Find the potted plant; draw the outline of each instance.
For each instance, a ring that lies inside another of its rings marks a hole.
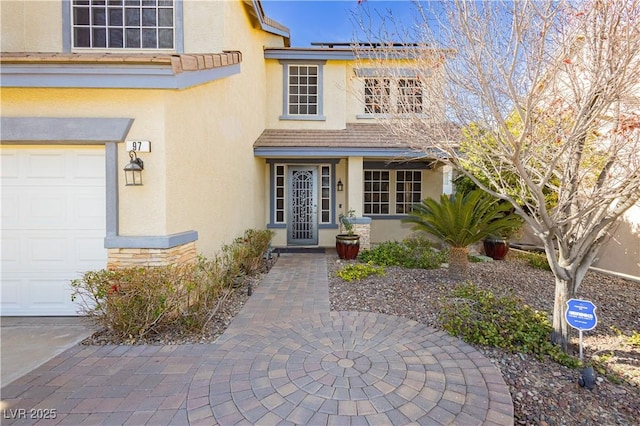
[[[521,229],[524,221],[519,216],[512,212],[510,212],[504,216],[507,217],[511,217],[513,224],[512,226],[505,229],[498,233],[488,235],[483,241],[483,245],[485,254],[495,260],[503,260],[506,256],[510,248],[509,239]]]
[[[352,260],[356,258],[358,254],[360,245],[360,236],[354,233],[355,210],[349,210],[347,214],[341,213],[339,214],[340,234],[336,235],[336,249],[340,259],[348,260]]]
[[[491,235],[483,240],[483,245],[485,254],[495,260],[503,260],[506,256],[509,250],[510,245],[507,237],[502,236],[498,235]]]
[[[449,268],[449,275],[456,280],[463,280],[468,278],[468,245],[481,241],[489,235],[498,234],[507,229],[516,228],[516,223],[521,224],[519,216],[508,214],[510,210],[509,205],[502,203],[484,191],[477,189],[467,193],[456,193],[450,196],[442,195],[439,200],[431,198],[424,199],[421,203],[415,204],[412,211],[402,222],[414,224],[413,229],[417,231],[424,231],[436,237],[448,246]]]

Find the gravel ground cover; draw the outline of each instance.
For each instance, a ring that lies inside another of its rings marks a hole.
[[[597,373],[597,384],[593,390],[580,387],[577,382],[581,371],[567,368],[551,361],[541,362],[530,356],[494,348],[476,347],[490,359],[502,373],[510,389],[514,403],[515,423],[526,425],[640,425],[640,347],[631,345],[627,337],[640,330],[640,283],[630,281],[590,271],[581,286],[578,297],[592,301],[597,307],[598,326],[594,329],[583,334],[584,360],[600,359],[602,364],[606,364],[606,374]],[[447,269],[417,270],[389,266],[384,276],[373,276],[359,281],[347,282],[335,276],[335,272],[347,263],[335,257],[328,259],[331,306],[332,310],[370,311],[406,317],[440,329],[438,315],[444,299],[455,284],[448,279]],[[551,272],[530,267],[524,260],[510,253],[505,261],[470,264],[470,280],[480,288],[490,290],[496,294],[514,294],[533,308],[551,313],[554,293],[554,279]],[[576,336],[574,348],[578,350]]]

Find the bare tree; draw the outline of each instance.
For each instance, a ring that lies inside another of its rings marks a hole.
[[[362,100],[394,134],[426,153],[435,148],[445,153],[448,161],[487,192],[510,202],[541,240],[555,278],[555,296],[553,316],[554,341],[568,351],[569,329],[563,314],[568,299],[575,297],[581,282],[619,217],[640,200],[640,0],[542,1],[501,1],[471,2],[458,0],[417,6],[418,24],[399,30],[393,25],[374,35],[368,43],[355,45],[357,56],[369,67],[377,67]],[[414,69],[417,86],[398,71],[397,57],[412,56],[402,67]],[[448,122],[461,128],[461,138],[452,139]],[[401,47],[393,37],[403,37]],[[386,95],[395,87],[396,97]]]

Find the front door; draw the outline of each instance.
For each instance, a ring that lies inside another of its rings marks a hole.
[[[289,208],[287,232],[287,243],[291,245],[318,245],[317,196],[317,169],[313,167],[289,167]]]

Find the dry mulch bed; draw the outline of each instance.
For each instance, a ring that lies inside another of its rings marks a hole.
[[[607,374],[598,374],[596,387],[592,390],[580,387],[577,382],[581,371],[567,368],[551,361],[542,362],[529,355],[514,353],[494,348],[476,347],[490,359],[502,373],[510,389],[514,403],[515,423],[529,425],[605,425],[616,424],[631,425],[640,424],[640,347],[631,345],[625,337],[640,331],[640,283],[598,273],[589,272],[583,282],[577,296],[593,302],[597,308],[598,323],[596,328],[584,333],[584,361],[593,360],[596,354],[606,360]],[[428,270],[414,270],[395,267],[387,267],[385,276],[372,276],[360,281],[346,282],[335,276],[335,272],[346,263],[336,257],[328,260],[331,308],[340,311],[345,310],[368,311],[406,317],[437,328],[441,328],[438,320],[439,306],[455,283],[449,280],[446,269]],[[470,264],[470,280],[480,288],[490,290],[496,294],[514,294],[535,309],[552,313],[555,283],[551,272],[530,267],[525,261],[510,254],[505,261]]]

